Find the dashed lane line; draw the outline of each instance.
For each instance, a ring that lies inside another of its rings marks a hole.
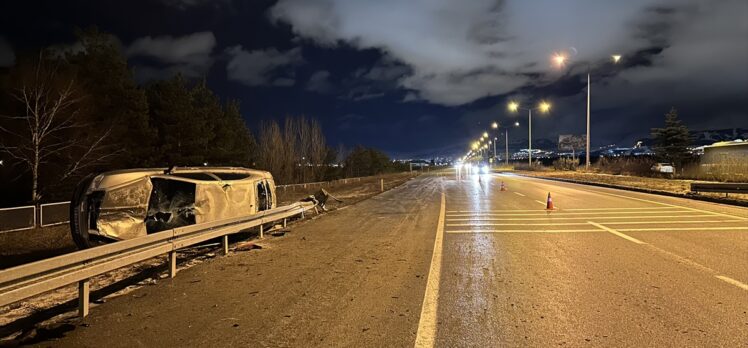
[[[726,276],[720,275],[716,275],[715,277],[730,284],[734,285],[744,290],[748,291],[748,284],[743,283],[739,281]]]
[[[638,244],[643,244],[652,249],[658,252],[666,255],[683,263],[705,272],[710,273],[715,277],[720,280],[744,290],[748,291],[748,285],[739,281],[724,275],[720,275],[717,271],[706,266],[700,264],[692,260],[673,253],[627,235],[618,231],[628,231],[623,229],[619,230],[614,229],[589,221],[591,225],[598,227],[618,236]],[[701,228],[701,230],[710,230],[723,229],[719,227],[715,227],[711,228]],[[684,230],[684,228],[680,228],[677,230]],[[658,229],[647,229],[650,230],[660,230]]]
[[[748,218],[727,214],[721,213],[705,210],[677,205],[650,200],[622,195],[605,192],[584,190],[585,191],[623,198],[645,202],[662,205],[664,206],[675,207],[692,211],[728,217],[736,219],[744,220],[748,220]]]
[[[525,197],[525,195],[521,193],[517,192],[513,192],[513,193],[523,197]]]

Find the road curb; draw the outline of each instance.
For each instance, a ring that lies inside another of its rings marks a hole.
[[[515,173],[511,173],[511,174],[524,177],[563,182],[609,188],[618,189],[636,192],[646,193],[695,200],[704,201],[742,207],[748,207],[748,201],[741,201],[725,199],[714,197],[701,196],[693,194],[683,194],[664,191],[641,188],[603,183],[590,182],[571,179],[556,178],[530,175]]]

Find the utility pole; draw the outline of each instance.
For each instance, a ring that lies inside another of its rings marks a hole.
[[[528,109],[528,162],[531,169],[532,165],[532,143],[531,120],[532,112],[531,114],[532,109]]]
[[[508,166],[508,129],[505,129],[505,164]]]
[[[587,120],[586,135],[586,170],[589,170],[590,164],[590,75],[588,72],[587,79],[587,112],[586,116]]]

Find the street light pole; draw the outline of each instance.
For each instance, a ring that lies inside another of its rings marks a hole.
[[[507,167],[508,165],[508,128],[506,128],[505,131],[505,163]]]
[[[531,114],[532,109],[530,107],[528,110],[528,162],[531,169],[532,163],[532,137],[531,126],[532,126],[531,122],[532,112]]]
[[[493,146],[494,149],[493,154],[494,159],[498,158],[497,157],[496,147],[497,137],[494,137],[494,141]]]
[[[588,72],[587,77],[587,112],[586,117],[587,115],[586,132],[586,170],[589,170],[590,164],[590,92],[590,75]]]

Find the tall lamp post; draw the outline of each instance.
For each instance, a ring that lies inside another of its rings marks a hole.
[[[508,165],[508,131],[509,127],[504,127],[505,129],[505,164]],[[498,141],[498,137],[501,133],[497,131],[497,136],[494,137],[493,142],[493,148],[494,158],[498,159],[498,153],[496,148]],[[491,126],[493,128],[491,129],[496,129],[500,128],[500,126],[498,122],[493,122]],[[519,126],[519,122],[514,122],[514,126],[517,127]]]
[[[508,127],[506,127],[505,130],[505,163],[508,167],[508,162],[509,154],[508,156],[509,151],[508,150]],[[515,122],[513,126],[517,127],[519,126],[519,122]]]
[[[590,163],[590,138],[591,140],[590,131],[591,96],[590,79],[590,67],[588,64],[587,83],[587,90],[586,113],[586,143],[585,164],[585,168],[589,171]],[[560,67],[564,66],[567,59],[569,59],[565,55],[561,54],[556,54],[553,58],[554,62]],[[618,54],[614,54],[610,56],[612,61],[615,65],[622,59],[622,55]]]
[[[548,102],[542,100],[536,108],[525,108],[521,107],[519,103],[515,101],[511,101],[508,105],[508,109],[512,112],[516,112],[519,110],[528,110],[528,162],[531,168],[532,164],[532,110],[535,109],[539,110],[542,113],[546,113],[550,110],[551,106]]]

